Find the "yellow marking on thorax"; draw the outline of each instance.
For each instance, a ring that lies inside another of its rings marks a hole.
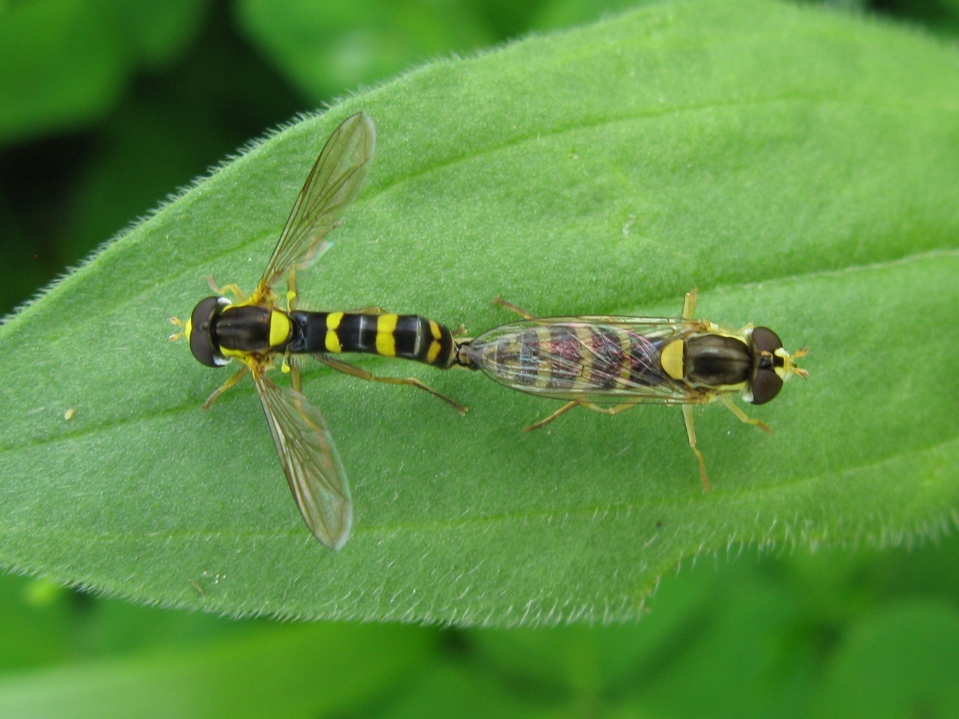
[[[270,322],[269,343],[271,347],[276,347],[284,344],[289,340],[291,333],[291,325],[289,316],[282,312],[274,310],[271,313]]]
[[[684,380],[684,340],[674,340],[665,346],[661,353],[660,362],[665,372],[674,380]]]
[[[432,340],[427,355],[427,362],[432,364],[437,358],[442,348],[440,341],[442,334],[440,327],[435,321],[429,319],[429,324]]]
[[[327,332],[325,338],[325,346],[327,352],[334,353],[339,353],[342,351],[340,341],[337,332],[337,330],[342,320],[344,312],[334,312],[328,314],[326,322],[327,324]]]
[[[398,322],[398,315],[394,314],[385,314],[377,316],[376,350],[379,355],[389,357],[396,357],[396,350],[395,332]]]

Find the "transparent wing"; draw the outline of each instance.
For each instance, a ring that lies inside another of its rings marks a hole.
[[[701,321],[680,319],[604,316],[570,317],[539,318],[511,323],[492,329],[472,340],[468,348],[469,357],[477,367],[494,380],[508,387],[531,394],[570,401],[619,404],[656,403],[701,403],[701,392],[669,377],[662,368],[660,354],[666,345],[702,328]]]
[[[276,281],[291,268],[304,269],[318,254],[323,238],[337,225],[344,210],[357,196],[366,177],[375,146],[375,130],[372,120],[363,112],[351,116],[338,126],[321,151],[297,199],[257,288],[258,294],[265,295]]]
[[[303,519],[315,537],[327,547],[338,551],[350,537],[352,525],[352,512],[350,492],[344,469],[322,415],[319,410],[309,405],[302,395],[289,389],[280,389],[257,368],[252,374],[260,400],[268,421],[275,446],[292,492]]]

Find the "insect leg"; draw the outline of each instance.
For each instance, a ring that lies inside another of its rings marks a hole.
[[[553,421],[553,420],[577,406],[593,411],[610,415],[616,415],[637,405],[625,403],[607,407],[588,402],[580,401],[571,401],[564,405],[558,410],[544,419],[526,428],[523,430],[529,432],[540,428]]]
[[[203,405],[203,408],[208,410],[219,396],[238,382],[251,370],[247,365],[245,365],[228,379],[223,385],[213,392]]]
[[[606,407],[587,402],[581,402],[580,405],[589,410],[610,415],[617,415],[638,405],[634,403],[626,403],[615,405],[611,407]]]
[[[328,356],[319,354],[315,356],[317,360],[338,371],[363,380],[391,384],[410,385],[424,390],[448,403],[463,415],[468,409],[416,379],[410,378],[380,377],[362,369]]]
[[[684,300],[684,304],[681,317],[684,319],[692,319],[695,309],[698,289],[694,288],[686,294]]]
[[[524,429],[527,433],[541,428],[580,404],[578,401],[570,401],[553,413],[545,418]]]
[[[758,427],[769,434],[774,432],[765,423],[757,419],[749,417],[742,409],[735,404],[729,395],[722,395],[721,398],[726,407],[741,421],[747,424],[753,425]]]
[[[212,276],[207,277],[207,282],[212,291],[218,295],[223,296],[229,293],[233,294],[242,302],[247,302],[249,298],[235,283],[232,283],[222,287],[217,286]]]
[[[523,317],[525,319],[535,319],[535,316],[529,313],[515,305],[497,296],[494,300],[494,304],[498,305],[511,310]]]
[[[685,404],[682,407],[683,417],[686,429],[689,446],[698,460],[704,492],[710,491],[711,487],[707,476],[704,457],[700,450],[697,447],[693,414],[693,405]]]
[[[284,359],[283,367],[288,368],[284,370],[290,374],[291,384],[292,390],[298,394],[302,394],[302,380],[300,368],[292,356],[286,355]]]
[[[324,431],[310,418],[309,413],[304,410],[304,397],[302,393],[302,378],[300,366],[292,357],[286,357],[284,366],[290,368],[286,371],[290,372],[291,386],[295,395],[294,404],[301,415],[301,420],[304,422],[316,432],[323,433]]]
[[[294,311],[296,302],[298,295],[297,285],[295,275],[295,268],[291,268],[287,280],[287,291],[286,295],[287,303],[287,310],[290,312]]]

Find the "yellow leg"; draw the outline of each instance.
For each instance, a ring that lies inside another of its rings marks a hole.
[[[291,355],[285,355],[282,364],[281,371],[290,374],[292,388],[297,394],[302,394],[302,382],[301,371],[299,366]]]
[[[571,401],[564,405],[559,409],[547,417],[525,428],[524,431],[529,432],[539,429],[548,424],[560,416],[577,406],[579,403],[575,401]]]
[[[303,419],[308,422],[318,433],[322,434],[322,430],[316,426],[310,418],[308,414],[304,412],[303,407],[304,398],[302,392],[302,379],[300,366],[296,362],[293,357],[287,356],[284,360],[284,367],[289,367],[288,371],[291,378],[291,386],[295,394],[295,402],[297,407],[300,411]]]
[[[226,295],[228,293],[235,295],[240,302],[247,302],[249,298],[237,285],[232,283],[222,287],[217,286],[212,276],[207,277],[207,282],[212,291],[216,294],[222,296]]]
[[[729,395],[721,395],[721,398],[726,407],[742,422],[758,427],[769,434],[774,432],[765,423],[757,419],[749,417],[743,410],[736,405]]]
[[[449,404],[462,414],[466,414],[467,408],[463,406],[414,378],[404,378],[382,377],[373,374],[367,371],[344,362],[332,358],[326,355],[314,355],[317,360],[338,371],[363,380],[383,383],[414,386],[428,392]]]
[[[525,319],[536,319],[533,315],[513,304],[504,300],[497,296],[494,300],[494,304],[498,305],[511,310],[520,315]]]
[[[693,405],[682,405],[683,417],[687,434],[688,444],[696,457],[699,465],[701,476],[701,480],[704,492],[711,491],[711,486],[708,479],[703,455],[697,446],[693,414]]]
[[[287,305],[287,310],[290,312],[294,311],[296,304],[296,300],[298,296],[298,292],[295,274],[295,268],[291,268],[287,280],[287,291],[286,295]]]
[[[617,415],[636,406],[634,403],[626,403],[615,405],[611,407],[606,407],[587,402],[579,402],[580,406],[591,411],[597,412],[609,415]]]
[[[683,310],[681,315],[682,319],[691,319],[695,311],[698,290],[694,288],[689,292],[685,294]]]
[[[637,405],[627,403],[606,407],[589,402],[577,401],[571,401],[564,405],[558,410],[542,420],[524,429],[524,431],[529,432],[539,429],[546,425],[575,407],[580,406],[589,410],[609,415],[616,415]]]
[[[248,366],[245,365],[233,375],[207,399],[202,408],[208,410],[219,396],[238,382],[250,371]]]

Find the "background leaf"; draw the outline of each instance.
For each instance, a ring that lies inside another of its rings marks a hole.
[[[181,0],[146,6],[134,0],[36,0],[28,3],[14,3],[8,8],[0,5],[0,129],[0,142],[19,140],[55,129],[74,128],[108,112],[117,101],[124,86],[140,65],[157,68],[169,63],[194,36],[206,12],[207,0]]]
[[[899,541],[942,527],[953,517],[957,491],[955,373],[959,216],[959,77],[956,51],[876,23],[770,4],[656,6],[578,31],[525,41],[473,60],[435,63],[293,127],[247,153],[139,226],[0,329],[0,402],[16,421],[0,427],[3,460],[0,562],[129,596],[231,612],[496,624],[635,618],[659,575],[683,557],[737,542]],[[365,360],[373,372],[414,374],[474,408],[465,420],[424,394],[364,384],[314,368],[307,374],[306,394],[325,412],[352,480],[358,529],[343,553],[329,553],[308,538],[286,489],[250,386],[235,389],[207,414],[197,408],[222,379],[196,365],[184,347],[165,344],[168,314],[185,315],[205,292],[203,276],[253,285],[311,161],[336,122],[359,108],[372,114],[380,134],[369,186],[335,234],[336,246],[299,284],[316,309],[379,305],[481,330],[511,318],[489,304],[498,293],[540,315],[584,313],[676,314],[689,287],[700,287],[700,314],[735,327],[752,320],[774,327],[791,347],[808,344],[811,378],[754,413],[778,430],[772,439],[741,425],[717,407],[700,411],[698,430],[716,491],[703,497],[676,410],[646,406],[615,419],[582,412],[529,436],[518,430],[557,407],[463,374]]]
[[[264,716],[311,717],[342,712],[370,694],[391,689],[402,681],[430,650],[430,636],[409,627],[394,626],[383,632],[380,627],[318,624],[310,626],[275,627],[212,643],[198,650],[157,652],[151,656],[102,661],[0,680],[0,712],[9,717],[53,717],[60,719],[87,717],[204,717],[211,716],[260,717]]]
[[[320,2],[309,0],[243,0],[237,3],[237,17],[250,39],[316,103],[363,84],[394,74],[452,48],[472,50],[492,42],[492,34],[486,32],[476,4],[470,0],[449,0],[439,3],[428,0],[398,0],[389,4],[378,0],[355,0],[349,4]]]
[[[930,601],[913,599],[900,602],[873,612],[849,632],[833,661],[822,692],[812,714],[817,717],[843,717],[861,714],[878,717],[901,716],[927,710],[941,716],[955,716],[959,710],[959,691],[951,680],[959,663],[959,620],[953,607]]]

